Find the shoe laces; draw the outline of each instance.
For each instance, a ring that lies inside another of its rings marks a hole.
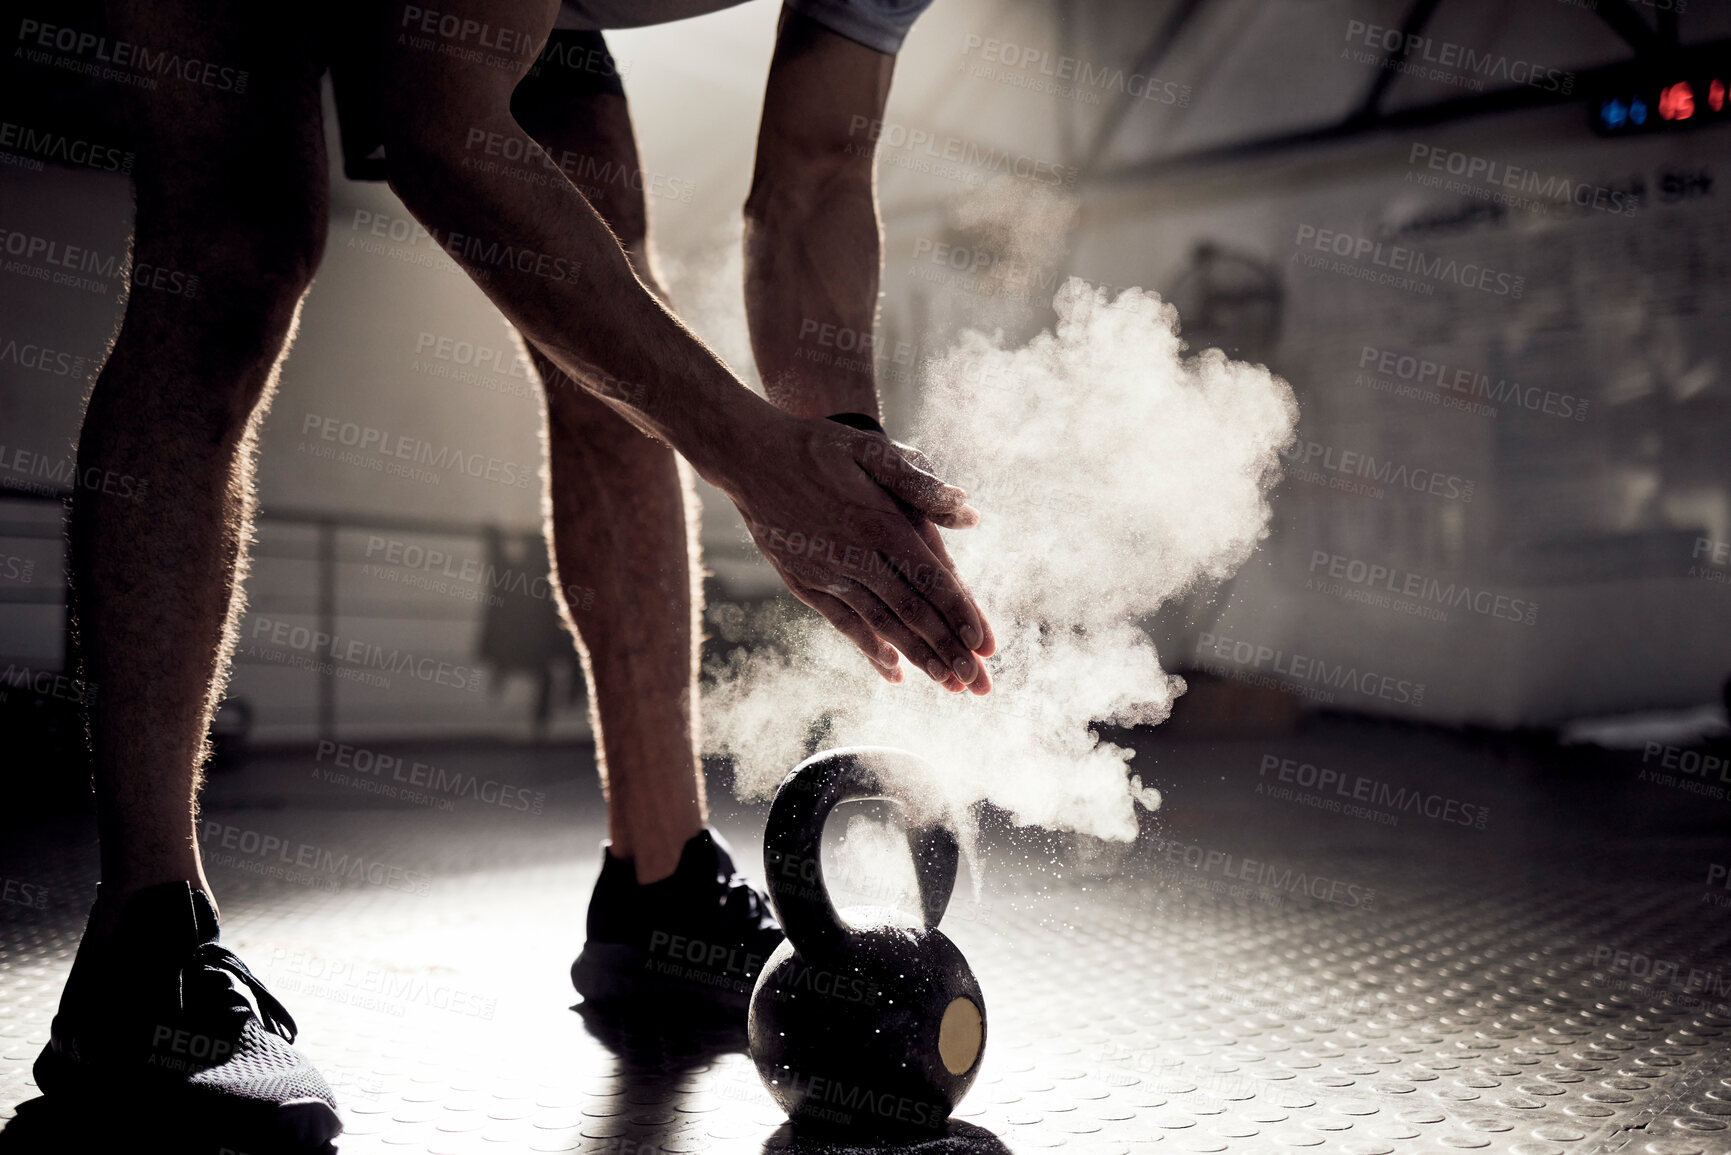
[[[257,1015],[268,1029],[292,1043],[297,1035],[297,1026],[286,1008],[233,952],[215,942],[208,942],[198,946],[178,973],[178,1006],[183,1013],[197,1009],[215,1008],[243,1020]]]
[[[725,880],[725,892],[721,902],[722,908],[754,926],[761,926],[769,909],[766,897],[748,882],[745,877],[737,873],[730,873]]]

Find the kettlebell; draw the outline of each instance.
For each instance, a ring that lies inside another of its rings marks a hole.
[[[960,856],[956,835],[946,819],[924,817],[905,826],[918,880],[923,926],[913,926],[889,911],[853,907],[844,923],[826,889],[819,852],[825,821],[837,803],[886,798],[917,814],[911,800],[898,799],[889,784],[934,775],[930,766],[906,751],[883,747],[848,747],[818,753],[795,767],[780,785],[770,810],[765,837],[765,872],[771,901],[787,937],[763,965],[749,1002],[749,1050],[766,1088],[797,1126],[880,1132],[941,1130],[978,1073],[986,1039],[985,1005],[979,984],[961,951],[937,927],[953,891]]]

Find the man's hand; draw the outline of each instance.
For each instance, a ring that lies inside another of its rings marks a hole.
[[[881,238],[873,182],[873,138],[865,128],[881,122],[895,59],[842,37],[794,10],[784,8],[766,88],[752,188],[745,207],[746,306],[753,351],[769,400],[790,416],[765,447],[767,460],[730,493],[763,551],[792,591],[864,651],[888,681],[901,681],[896,649],[952,691],[989,692],[990,678],[979,658],[995,651],[990,629],[957,574],[936,527],[965,528],[978,520],[960,491],[941,482],[919,451],[820,417],[840,411],[863,414],[878,412],[872,342],[881,260]],[[831,346],[857,351],[858,356],[820,357]]]
[[[730,471],[720,484],[740,510],[756,542],[792,592],[862,650],[887,681],[901,681],[897,649],[949,690],[988,693],[992,682],[980,658],[996,649],[988,623],[961,581],[934,525],[965,529],[979,520],[962,491],[937,479],[922,455],[879,434],[857,430],[825,420],[782,416],[765,423],[748,467]]]

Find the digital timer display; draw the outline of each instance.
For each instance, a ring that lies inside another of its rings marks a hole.
[[[1603,135],[1621,135],[1731,120],[1727,89],[1731,84],[1731,61],[1722,58],[1713,65],[1702,63],[1650,70],[1643,75],[1627,75],[1621,83],[1609,84],[1589,99],[1589,112],[1594,130]]]

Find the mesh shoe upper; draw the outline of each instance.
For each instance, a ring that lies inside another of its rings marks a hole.
[[[289,1013],[237,956],[220,944],[215,913],[206,895],[184,883],[170,883],[137,892],[122,910],[108,944],[82,943],[52,1028],[51,1040],[37,1065],[37,1081],[45,1092],[136,1093],[194,1104],[212,1119],[245,1118],[256,1122],[293,1114],[291,1129],[301,1137],[328,1138],[340,1130],[330,1088],[318,1071],[292,1045],[297,1029]]]

